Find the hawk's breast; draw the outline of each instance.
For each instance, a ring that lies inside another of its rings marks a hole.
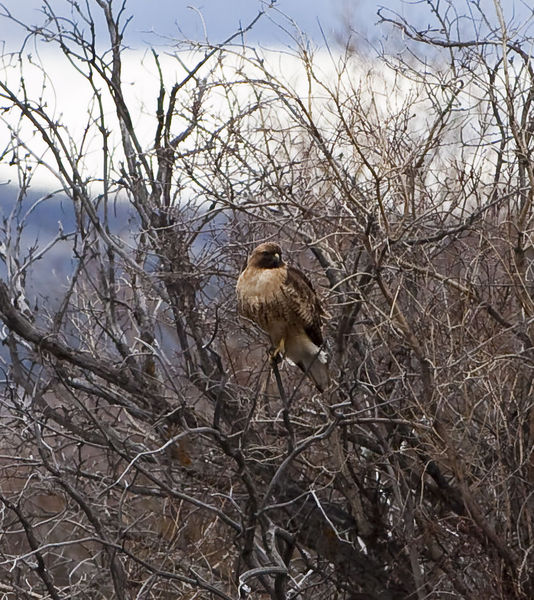
[[[239,277],[237,285],[237,292],[240,312],[245,316],[256,322],[261,328],[267,331],[274,322],[288,320],[288,309],[287,300],[282,292],[282,285],[286,276],[286,271],[285,267],[270,269],[247,268]]]

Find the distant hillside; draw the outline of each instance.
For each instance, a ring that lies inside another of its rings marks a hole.
[[[3,244],[7,242],[7,257],[11,256],[18,257],[19,265],[23,264],[30,256],[44,253],[33,264],[29,270],[27,280],[29,285],[27,291],[34,300],[39,298],[53,302],[62,292],[62,287],[66,285],[75,260],[73,253],[73,235],[76,229],[76,217],[72,201],[62,194],[56,194],[30,189],[22,201],[18,201],[20,191],[14,186],[6,185],[0,188],[1,248],[5,251]],[[124,235],[129,231],[128,207],[126,203],[117,202],[108,211],[108,220],[110,228],[115,234]],[[6,273],[6,256],[2,256],[0,271],[2,278]],[[99,213],[103,217],[103,207],[99,207]],[[54,244],[55,239],[59,240]]]

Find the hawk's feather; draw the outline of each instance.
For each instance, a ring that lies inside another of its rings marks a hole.
[[[288,266],[284,283],[282,285],[282,290],[288,299],[291,306],[302,320],[305,331],[315,345],[320,346],[324,343],[321,328],[322,323],[321,318],[324,314],[322,307],[310,281],[303,272],[293,267]]]

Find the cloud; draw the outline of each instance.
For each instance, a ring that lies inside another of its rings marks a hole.
[[[64,54],[47,49],[30,57],[12,58],[1,74],[8,87],[20,98],[25,94],[31,109],[43,108],[33,113],[37,124],[21,118],[21,110],[16,107],[0,115],[0,132],[3,140],[12,136],[12,146],[5,160],[0,165],[0,181],[16,182],[19,175],[16,167],[30,168],[33,186],[42,189],[69,188],[58,167],[55,153],[43,139],[45,134],[62,155],[69,155],[86,180],[99,192],[104,174],[119,180],[124,156],[121,143],[121,132],[112,97],[104,82],[96,76],[90,81],[87,76],[88,67],[82,63],[70,64]],[[246,110],[247,105],[255,103],[253,89],[261,94],[262,103],[276,102],[279,107],[272,115],[282,123],[289,120],[291,111],[276,94],[288,94],[307,103],[317,123],[326,128],[330,127],[329,101],[328,92],[335,91],[346,97],[378,90],[378,99],[386,110],[397,110],[405,100],[413,84],[383,66],[375,70],[375,63],[360,59],[349,66],[350,73],[339,79],[337,68],[344,63],[342,57],[337,58],[326,51],[317,51],[308,57],[313,63],[315,80],[309,77],[300,52],[274,51],[227,52],[223,61],[216,56],[196,73],[197,81],[205,78],[210,89],[203,99],[202,114],[204,132],[215,131],[229,119],[233,111]],[[152,51],[125,50],[122,55],[122,91],[130,113],[139,145],[149,161],[153,153],[157,120],[156,116],[160,82],[158,68]],[[184,79],[187,74],[205,55],[205,49],[194,51],[160,52],[158,58],[165,88],[165,103],[173,86]],[[187,116],[193,102],[197,83],[193,79],[179,91],[173,122],[173,135],[178,135],[188,127]],[[261,68],[262,62],[279,79],[272,87]],[[181,148],[192,150],[198,141],[193,135]],[[108,149],[106,171],[104,167],[104,140]]]

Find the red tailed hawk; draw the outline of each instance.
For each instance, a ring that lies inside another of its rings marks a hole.
[[[319,391],[323,391],[328,385],[329,377],[326,354],[321,348],[323,342],[321,323],[324,312],[317,296],[308,278],[299,270],[283,263],[280,245],[273,243],[263,243],[254,249],[248,259],[246,267],[239,277],[236,288],[239,312],[254,322],[269,335],[272,346],[271,357],[276,360],[279,356],[287,357],[312,379]]]

